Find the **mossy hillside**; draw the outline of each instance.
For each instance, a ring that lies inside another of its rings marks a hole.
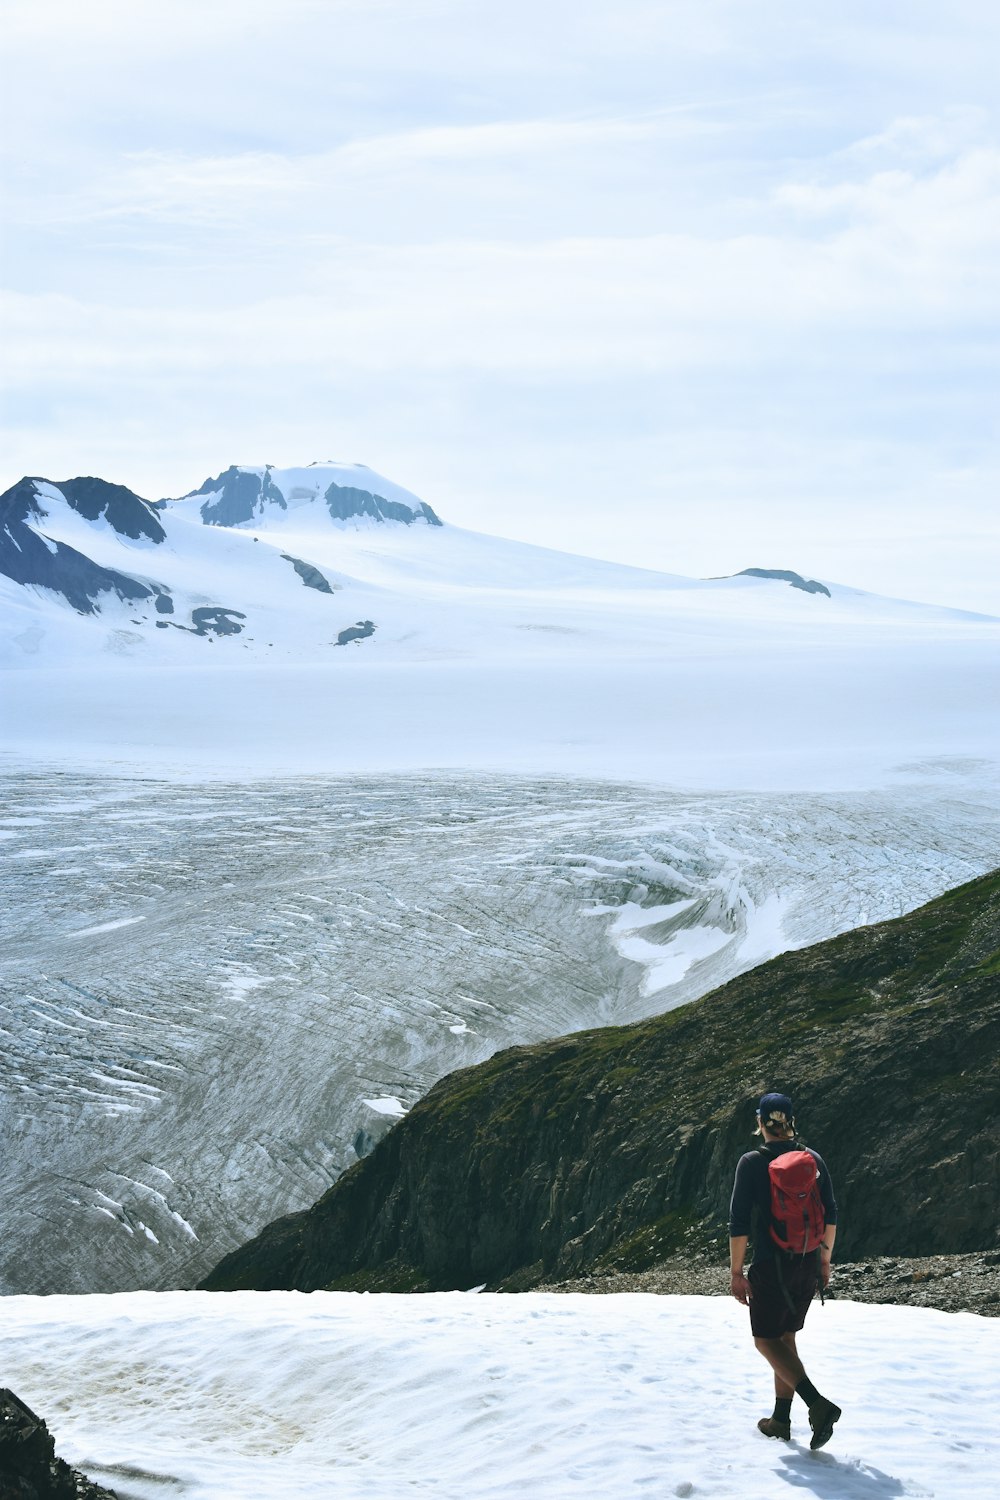
[[[612,1264],[638,1269],[688,1244],[700,1246],[723,1235],[734,1160],[752,1144],[753,1103],[767,1088],[781,1088],[797,1098],[804,1138],[824,1152],[834,1172],[843,1213],[838,1247],[845,1255],[924,1254],[990,1248],[996,1241],[1000,1179],[1000,985],[992,969],[1000,947],[1000,872],[958,888],[912,914],[775,958],[691,1005],[636,1025],[598,1029],[507,1052],[443,1079],[383,1141],[308,1212],[279,1221],[221,1263],[205,1285],[410,1289],[533,1284]]]

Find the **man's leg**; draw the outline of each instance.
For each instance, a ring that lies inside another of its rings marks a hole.
[[[784,1398],[791,1396],[802,1381],[807,1378],[805,1370],[798,1356],[793,1334],[772,1338],[754,1337],[755,1346],[768,1362],[774,1371],[776,1394]]]
[[[791,1401],[796,1390],[775,1369],[774,1373],[775,1399]],[[793,1356],[798,1359],[795,1337],[795,1333],[787,1333],[782,1336],[782,1343],[789,1347]]]
[[[840,1408],[819,1393],[809,1380],[796,1349],[794,1333],[775,1338],[754,1337],[755,1346],[768,1361],[774,1371],[776,1399],[785,1400],[799,1393],[809,1410],[809,1420],[814,1435],[809,1447],[815,1449],[823,1446],[829,1441],[834,1425],[841,1415]],[[760,1430],[769,1435],[786,1435],[768,1431],[768,1427],[759,1422]]]
[[[795,1392],[793,1386],[774,1368],[775,1405],[770,1417],[759,1419],[758,1429],[767,1437],[789,1440],[791,1433],[790,1429],[791,1409]],[[754,1340],[758,1347],[764,1342],[782,1342],[797,1359],[794,1333],[787,1333],[778,1340],[770,1341]]]

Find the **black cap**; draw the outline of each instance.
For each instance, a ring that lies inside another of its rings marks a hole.
[[[791,1098],[781,1093],[774,1092],[763,1095],[757,1108],[757,1114],[762,1123],[766,1125],[772,1122],[787,1127],[794,1123],[794,1110]]]

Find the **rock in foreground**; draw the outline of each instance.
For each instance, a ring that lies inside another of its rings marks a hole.
[[[90,1481],[55,1455],[54,1441],[43,1420],[38,1417],[7,1388],[0,1390],[0,1500],[116,1500],[115,1493]]]

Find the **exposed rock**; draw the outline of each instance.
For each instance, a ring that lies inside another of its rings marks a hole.
[[[834,1174],[842,1211],[837,1250],[846,1260],[995,1250],[1000,1196],[1000,872],[960,887],[908,915],[770,961],[693,1004],[637,1025],[582,1032],[550,1043],[512,1049],[442,1080],[365,1159],[345,1174],[311,1210],[279,1219],[248,1245],[226,1257],[203,1284],[210,1288],[446,1289],[484,1284],[519,1289],[599,1270],[643,1270],[682,1250],[686,1256],[723,1238],[734,1164],[751,1140],[755,1099],[769,1087],[796,1098],[805,1140],[821,1148]]]
[[[415,511],[408,505],[359,488],[339,485],[332,481],[324,494],[331,517],[335,519],[349,519],[357,517],[368,517],[377,521],[394,520],[409,525],[421,518],[432,526],[442,526],[441,521],[431,507],[424,502],[419,502],[419,509]]]
[[[288,554],[282,553],[282,558],[291,563],[296,573],[300,578],[305,586],[330,595],[334,594],[334,589],[323,574],[316,566]]]
[[[189,627],[174,621],[156,621],[158,628],[172,627],[201,637],[234,635],[241,633],[244,627],[237,622],[247,619],[245,613],[231,608],[204,606],[193,609],[191,616],[192,623]],[[160,607],[159,597],[156,606]]]
[[[863,1262],[835,1263],[826,1298],[935,1308],[947,1312],[967,1311],[987,1316],[1000,1316],[1000,1250],[981,1253],[914,1258],[876,1257]],[[579,1292],[596,1294],[651,1293],[666,1295],[729,1295],[728,1255],[721,1239],[715,1253],[694,1250],[691,1254],[680,1254],[642,1272],[608,1271],[532,1288],[540,1292]]]
[[[791,570],[775,569],[768,569],[752,567],[743,570],[735,576],[749,576],[788,582],[793,587],[812,594],[821,594],[831,598],[830,590],[823,584],[816,580],[806,580],[799,574]]]
[[[223,526],[235,526],[250,520],[261,513],[267,503],[271,503],[287,511],[287,503],[281,491],[271,482],[268,467],[261,473],[234,465],[214,479],[208,479],[186,499],[202,495],[210,496],[200,508],[203,521],[207,524]]]
[[[95,614],[100,594],[112,593],[125,602],[150,599],[155,589],[126,574],[100,566],[73,547],[44,536],[45,510],[32,479],[26,477],[0,497],[0,572],[17,583],[46,588],[61,594],[79,614]],[[147,511],[149,523],[163,531],[149,507],[130,491],[95,480],[80,480],[69,485],[100,486],[106,505],[123,526],[129,523],[123,496],[129,496],[141,510],[129,515],[138,530]],[[77,508],[90,519],[89,511],[100,507],[97,490],[84,490]],[[124,534],[132,536],[136,533],[128,530]],[[104,492],[114,492],[110,499]]]
[[[166,534],[153,506],[125,487],[94,477],[79,477],[54,483],[54,487],[60,491],[71,508],[90,521],[103,519],[122,536],[135,540],[144,538],[158,545],[166,540]]]
[[[116,1500],[115,1492],[92,1482],[55,1455],[54,1441],[45,1423],[7,1388],[0,1390],[0,1500]]]
[[[261,469],[232,466],[215,478],[210,478],[184,498],[207,497],[199,510],[206,524],[237,527],[263,515],[271,505],[287,512],[289,498],[296,500],[311,496],[312,492],[292,489],[287,497],[280,486],[282,470],[275,480],[273,466],[267,465]],[[409,525],[419,520],[434,526],[443,525],[430,506],[414,497],[413,505],[381,495],[377,490],[339,484],[333,480],[321,494],[334,521],[367,518],[380,522],[397,521]],[[318,498],[321,489],[318,484],[314,495]]]
[[[351,642],[368,638],[374,634],[376,627],[371,620],[357,621],[355,626],[343,630],[338,633],[336,645],[345,645]]]

